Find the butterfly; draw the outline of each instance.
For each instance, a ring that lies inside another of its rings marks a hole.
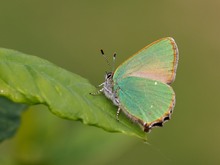
[[[173,38],[167,37],[158,40],[145,47],[132,56],[120,65],[116,70],[111,72],[107,72],[105,76],[105,82],[100,85],[101,89],[98,91],[104,93],[104,95],[112,101],[114,105],[118,106],[117,115],[117,120],[121,109],[125,114],[125,115],[133,121],[137,123],[142,127],[145,132],[149,132],[153,127],[158,126],[162,127],[164,122],[170,119],[175,105],[175,93],[170,85],[175,79],[178,62],[178,58],[179,54],[177,46]],[[104,56],[104,53],[101,49],[101,51]],[[114,60],[116,56],[114,53]],[[107,58],[105,57],[108,63]]]

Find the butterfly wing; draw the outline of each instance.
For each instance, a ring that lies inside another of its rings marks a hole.
[[[177,65],[178,61],[178,49],[176,44],[173,38],[167,37],[168,38],[163,38],[154,42],[151,44],[145,47],[131,57],[119,66],[117,70],[115,71],[113,79],[115,83],[126,77],[131,76],[147,78],[154,80],[156,80],[169,84],[173,82],[175,78]]]
[[[159,81],[138,77],[129,76],[123,79],[114,87],[117,92],[120,104],[120,108],[132,119],[136,121],[144,127],[145,131],[149,131],[153,126],[162,126],[164,121],[169,119],[173,109],[175,102],[175,94],[172,88],[168,85]]]

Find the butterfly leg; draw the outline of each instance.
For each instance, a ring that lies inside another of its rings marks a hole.
[[[103,88],[95,92],[91,92],[88,94],[94,95],[92,96],[98,95],[102,92],[103,92],[104,89]]]
[[[99,87],[104,86],[105,83],[103,82],[102,84],[98,85]]]
[[[116,118],[119,122],[119,115],[121,110],[119,106],[116,114]]]
[[[91,92],[88,94],[94,95],[92,96],[96,95],[99,95],[102,91],[103,93],[104,88],[101,88],[101,89],[95,92]],[[100,87],[104,86],[105,83],[103,83],[99,85],[97,86]]]

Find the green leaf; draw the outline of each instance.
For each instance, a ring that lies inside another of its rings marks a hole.
[[[0,97],[0,142],[7,138],[11,137],[16,131],[20,124],[20,118],[21,114],[27,107],[27,105],[23,104],[15,103],[11,101],[6,98],[2,97]]]
[[[0,49],[0,95],[4,96],[15,102],[33,105],[34,104],[43,104],[47,106],[51,112],[60,117],[72,120],[79,120],[86,124],[96,126],[110,132],[121,132],[129,135],[133,135],[146,140],[146,133],[136,124],[130,121],[122,112],[119,117],[119,121],[116,120],[116,115],[117,107],[113,105],[111,101],[104,97],[104,95],[94,96],[88,94],[97,90],[94,86],[90,84],[88,80],[80,76],[65,70],[47,61],[34,56],[24,54],[16,51],[5,49]]]

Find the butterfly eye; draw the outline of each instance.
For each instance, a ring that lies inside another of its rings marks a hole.
[[[107,73],[107,78],[111,78],[112,76],[112,72],[108,72],[110,73]]]

